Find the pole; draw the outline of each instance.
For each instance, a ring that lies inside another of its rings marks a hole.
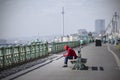
[[[62,7],[62,11],[63,23],[63,37],[64,35],[64,7]]]
[[[118,16],[116,11],[114,16],[115,18],[115,22],[116,34],[118,31],[117,24],[117,20]]]
[[[114,20],[114,25],[115,31],[114,35],[115,39],[115,44],[116,46],[118,35],[117,34],[118,32],[117,21],[119,17],[117,14],[117,12],[115,12],[113,16]]]

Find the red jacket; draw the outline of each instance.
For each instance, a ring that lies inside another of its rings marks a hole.
[[[76,53],[73,49],[69,48],[67,49],[67,53],[62,56],[74,56],[75,60],[77,57]]]

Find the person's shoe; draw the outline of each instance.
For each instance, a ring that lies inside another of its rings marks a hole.
[[[73,61],[69,61],[72,63],[73,65]]]
[[[77,62],[75,61],[69,61],[73,64]]]
[[[66,63],[65,65],[62,66],[64,67],[68,67]]]

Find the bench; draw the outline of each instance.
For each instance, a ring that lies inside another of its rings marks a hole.
[[[81,55],[80,51],[81,53],[81,48],[78,52],[78,58],[76,59],[72,59],[68,60],[73,64],[74,64],[73,69],[72,67],[73,70],[77,69],[78,70],[82,70],[86,68],[87,66],[84,64],[88,61],[87,60],[86,58],[82,58]]]

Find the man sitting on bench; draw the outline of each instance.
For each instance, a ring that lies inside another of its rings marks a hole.
[[[76,59],[77,57],[77,56],[74,50],[67,45],[66,46],[65,44],[64,49],[67,50],[67,53],[63,54],[64,58],[65,56],[64,62],[64,66],[62,67],[67,67],[68,59],[74,59],[72,58]]]

